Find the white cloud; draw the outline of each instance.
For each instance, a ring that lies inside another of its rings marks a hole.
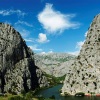
[[[19,25],[20,24],[25,25],[31,27],[33,27],[33,25],[28,23],[28,22],[23,21],[19,20],[19,21],[15,23],[15,25]]]
[[[43,55],[47,53],[45,52],[41,52],[42,53],[39,53]]]
[[[81,42],[77,42],[76,47],[76,48],[80,50],[81,49],[83,44],[84,44],[85,41],[79,41]]]
[[[50,54],[54,52],[51,50],[47,53]]]
[[[22,26],[19,25],[19,26],[16,25],[14,26],[16,30],[20,33],[23,38],[25,38],[29,36],[30,34],[30,32],[22,27]]]
[[[86,30],[85,37],[87,37],[88,30],[87,32]]]
[[[80,51],[75,51],[73,52],[67,52],[70,54],[78,56],[76,55],[78,55]]]
[[[27,37],[30,33],[28,30],[24,29],[20,30],[19,31],[22,36],[23,37]]]
[[[48,40],[46,34],[40,33],[39,34],[37,41],[40,43],[45,43],[50,41]]]
[[[4,23],[12,25],[13,24],[9,21],[5,21]]]
[[[31,46],[33,45],[29,46],[27,47],[29,47],[34,51],[42,51],[42,49],[36,48],[39,46],[35,45]]]
[[[15,26],[15,28],[21,35],[25,40],[27,42],[33,42],[46,43],[50,41],[47,39],[47,38],[46,34],[40,33],[39,32],[38,39],[32,38],[30,36],[30,31],[25,29],[20,25],[15,24],[14,28]]]
[[[25,41],[28,42],[34,42],[36,41],[32,38],[25,38]]]
[[[67,52],[70,54],[78,56],[77,55],[79,54],[82,47],[85,41],[86,40],[78,42],[77,42],[76,46],[76,50],[77,48],[78,50],[71,52]]]
[[[79,53],[85,41],[84,39],[83,41],[81,41],[77,42],[76,47],[77,50],[73,52],[67,52],[70,54],[76,55],[76,57]],[[84,36],[86,37],[88,32],[89,31],[87,31]]]
[[[53,53],[53,51],[51,50],[47,52],[44,52],[44,51],[39,54],[46,55]]]
[[[20,10],[15,10],[11,9],[9,10],[0,10],[0,15],[4,16],[8,16],[13,14],[17,14],[19,16],[25,16],[26,14],[26,13]]]
[[[76,50],[77,49],[79,50],[72,52],[69,53],[71,54],[78,55],[85,41],[84,39],[83,41],[77,42],[76,46]],[[86,37],[88,32],[86,32],[84,36]]]
[[[38,19],[39,21],[42,25],[44,29],[50,33],[60,32],[60,33],[66,29],[72,28],[76,28],[79,27],[80,24],[76,22],[72,22],[71,19],[73,17],[75,17],[75,15],[71,14],[69,14],[65,15],[67,14],[62,14],[61,12],[54,10],[52,6],[54,5],[47,3],[43,11],[38,14]]]

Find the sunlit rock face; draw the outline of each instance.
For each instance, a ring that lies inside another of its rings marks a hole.
[[[65,92],[73,95],[79,92],[90,93],[92,92],[98,94],[96,93],[100,93],[100,14],[96,16],[91,24],[87,34],[86,40],[83,45],[81,51],[80,49],[80,53],[72,65],[70,70],[67,73],[64,83],[62,90],[62,93],[66,93]]]
[[[34,90],[38,87],[48,86],[48,83],[45,76],[44,76],[42,71],[36,66],[35,67],[34,60],[34,55],[30,48],[28,48],[25,42],[22,38],[21,36],[14,28],[7,24],[1,23],[0,24],[0,92],[7,92],[14,93],[18,94],[22,92],[20,91],[26,91],[26,92],[30,90]]]
[[[71,64],[73,63],[76,56],[66,53],[47,53],[43,54],[35,54],[34,56],[35,64],[42,70],[47,74],[57,77],[61,77],[65,75],[66,75],[66,71],[70,69]]]

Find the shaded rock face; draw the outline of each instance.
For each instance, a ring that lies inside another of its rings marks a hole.
[[[70,67],[75,58],[75,56],[67,53],[46,53],[44,54],[34,54],[34,56],[35,64],[42,70],[47,74],[57,77],[60,77],[65,75],[67,70],[70,68],[69,65]]]
[[[97,94],[98,93],[100,93],[100,15],[97,15],[94,19],[90,26],[90,28],[89,28],[85,43],[84,44],[82,47],[82,48],[79,55],[72,65],[71,68],[67,74],[65,80],[64,85],[62,89],[62,93],[66,92],[73,95],[76,93],[80,92],[89,93],[93,92]]]
[[[40,87],[47,86],[48,84],[46,78],[43,74],[43,73],[39,68],[35,66],[34,61],[34,55],[32,51],[28,48],[25,42],[22,38],[20,34],[13,28],[9,25],[1,23],[0,24],[0,92],[9,92],[18,94],[22,92],[21,91],[25,90],[26,92],[30,90],[33,90],[40,86]]]

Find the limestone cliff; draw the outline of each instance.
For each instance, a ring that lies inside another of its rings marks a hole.
[[[96,93],[94,94],[100,93],[100,14],[96,16],[91,24],[89,29],[88,32],[85,43],[84,44],[81,49],[80,53],[72,65],[71,68],[67,74],[65,79],[63,88],[62,89],[62,93],[63,93],[67,92],[66,93],[74,95],[75,94],[79,92],[90,93]]]
[[[0,92],[6,92],[15,93],[17,94],[24,90],[27,91],[37,89],[35,88],[40,87],[47,86],[48,84],[48,83],[45,76],[44,76],[42,71],[36,66],[35,67],[34,60],[34,55],[30,48],[28,48],[25,42],[22,38],[21,36],[14,28],[7,24],[1,23],[0,24]]]

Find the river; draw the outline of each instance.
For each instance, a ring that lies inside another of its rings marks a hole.
[[[59,91],[62,87],[62,84],[61,84],[54,86],[50,88],[42,90],[40,90],[35,94],[38,96],[42,96],[46,98],[48,98],[54,95],[55,96],[55,100],[100,100],[100,97],[62,97],[59,92]]]

